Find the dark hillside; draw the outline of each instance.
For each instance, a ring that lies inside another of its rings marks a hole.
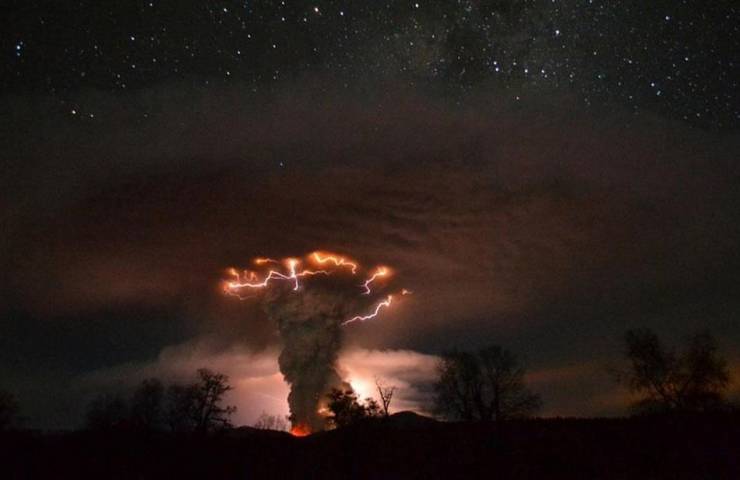
[[[274,478],[343,478],[364,479],[439,478],[547,478],[620,479],[648,478],[723,479],[740,478],[740,417],[728,417],[575,420],[571,419],[529,420],[501,425],[441,423],[404,412],[385,421],[368,422],[348,428],[296,439],[287,434],[245,428],[205,438],[164,435],[144,437],[123,432],[107,434],[75,433],[48,435],[18,433],[4,437],[1,457],[3,478],[127,478],[204,478],[215,479]]]

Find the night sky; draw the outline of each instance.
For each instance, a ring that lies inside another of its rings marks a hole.
[[[620,360],[622,335],[627,328],[650,327],[671,343],[705,327],[714,332],[730,361],[736,395],[740,378],[740,256],[740,167],[737,162],[740,145],[740,19],[737,2],[556,0],[402,1],[7,1],[0,9],[0,334],[0,387],[16,394],[32,427],[63,428],[79,426],[86,399],[100,391],[124,391],[148,375],[177,379],[207,365],[232,375],[238,423],[250,423],[260,412],[285,413],[287,389],[276,367],[279,339],[274,326],[255,305],[225,296],[220,288],[227,267],[246,265],[254,256],[284,257],[322,249],[344,253],[367,265],[389,264],[414,295],[378,319],[347,327],[341,369],[362,394],[376,373],[399,385],[398,407],[425,411],[436,354],[454,348],[469,349],[497,342],[527,358],[532,388],[543,396],[545,415],[623,415],[628,400],[607,373]]]

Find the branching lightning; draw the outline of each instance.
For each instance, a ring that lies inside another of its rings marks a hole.
[[[286,281],[292,283],[294,291],[299,291],[302,284],[300,279],[317,275],[330,275],[339,269],[346,268],[355,276],[358,272],[360,265],[346,257],[316,250],[303,260],[296,258],[287,258],[282,260],[260,257],[253,259],[253,264],[258,266],[275,265],[283,268],[271,268],[265,272],[246,270],[240,273],[234,268],[227,270],[234,280],[225,282],[225,293],[241,299],[252,298],[258,290],[267,288],[275,281]],[[373,306],[369,314],[363,315],[357,315],[341,323],[345,325],[355,322],[368,320],[377,317],[381,310],[390,307],[394,300],[394,295],[390,294]],[[360,286],[362,295],[369,296],[373,293],[371,285],[381,278],[388,278],[391,274],[391,270],[383,265],[375,268],[372,272]],[[333,267],[337,270],[331,269],[310,270],[302,267],[304,260],[320,266]],[[402,288],[400,295],[407,295],[412,292]]]
[[[229,273],[236,278],[237,281],[227,282],[225,289],[226,293],[234,295],[240,298],[244,298],[236,292],[241,289],[253,289],[266,288],[272,280],[286,280],[291,281],[295,284],[293,290],[296,291],[300,288],[299,278],[321,274],[327,275],[330,273],[325,270],[303,270],[297,273],[296,268],[300,263],[300,260],[293,258],[284,259],[284,263],[288,270],[287,275],[276,270],[270,270],[262,281],[258,281],[258,277],[257,272],[246,270],[243,276],[238,273],[234,268],[229,269]],[[260,265],[267,263],[275,263],[279,264],[281,263],[271,259],[256,258],[253,263]]]
[[[386,299],[378,303],[370,314],[366,315],[358,315],[347,320],[342,323],[342,325],[346,325],[358,321],[365,321],[376,317],[379,313],[382,308],[386,308],[390,306],[393,300],[393,295],[388,295]]]

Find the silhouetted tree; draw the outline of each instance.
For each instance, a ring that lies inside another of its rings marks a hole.
[[[357,395],[352,389],[340,389],[334,388],[327,396],[329,401],[327,407],[330,413],[328,419],[331,425],[337,428],[346,427],[370,416],[375,416],[379,411],[379,406],[373,399],[367,399],[371,404],[366,406],[359,402]]]
[[[539,396],[529,391],[524,384],[525,368],[514,354],[498,346],[489,346],[475,353],[463,352],[451,352],[444,355],[438,368],[438,378],[435,384],[434,411],[442,417],[468,421],[474,420],[497,421],[531,415],[542,406]]]
[[[234,388],[228,382],[228,376],[205,369],[198,369],[199,382],[197,385],[195,400],[196,400],[194,412],[195,416],[196,430],[201,432],[217,429],[231,427],[230,417],[236,410],[236,406],[222,406],[224,394]]]
[[[524,384],[525,368],[515,354],[498,346],[490,346],[477,352],[483,383],[482,398],[478,407],[482,420],[500,420],[508,418],[527,417],[541,408],[541,400],[539,396],[529,391]]]
[[[134,392],[131,401],[131,419],[134,426],[139,429],[149,431],[158,430],[162,428],[164,424],[164,403],[165,389],[161,381],[155,378],[151,378],[143,381]]]
[[[269,430],[285,431],[289,430],[288,418],[283,416],[277,415],[270,415],[263,411],[253,426],[258,429]]]
[[[382,408],[383,416],[388,417],[389,415],[389,407],[391,403],[396,387],[394,386],[388,386],[383,383],[382,380],[377,377],[375,379],[375,384],[379,395]]]
[[[0,432],[14,427],[18,423],[20,408],[18,403],[14,395],[8,392],[0,390]]]
[[[166,414],[167,423],[173,431],[192,431],[205,432],[217,429],[231,427],[230,416],[236,411],[236,407],[222,405],[224,395],[233,388],[228,383],[228,377],[223,374],[213,372],[207,369],[197,370],[198,382],[188,385],[171,385],[168,390],[168,398]]]
[[[127,424],[129,417],[129,411],[126,403],[119,395],[100,394],[93,399],[88,405],[86,416],[86,425],[88,429],[105,431],[120,428]]]
[[[708,332],[700,332],[689,337],[685,351],[679,354],[674,350],[665,348],[656,334],[651,329],[634,329],[625,333],[626,354],[630,366],[618,374],[618,380],[627,385],[629,389],[643,397],[633,405],[634,411],[641,413],[683,411],[702,411],[720,408],[725,405],[724,393],[729,383],[729,374],[726,360],[720,355],[716,341]]]
[[[444,417],[469,421],[475,419],[475,400],[482,390],[480,370],[473,354],[462,352],[450,352],[444,355],[438,367],[438,379],[434,386],[435,395],[434,402],[434,409],[436,413]]]

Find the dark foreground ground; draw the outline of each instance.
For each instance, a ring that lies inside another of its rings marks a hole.
[[[667,479],[740,479],[740,417],[714,417],[590,420],[536,420],[515,422],[499,425],[438,423],[405,412],[390,419],[296,439],[285,433],[241,429],[207,437],[137,434],[122,432],[103,434],[84,432],[60,434],[15,433],[0,437],[0,479],[40,478],[151,479],[187,478],[210,479],[294,478],[307,479],[497,478]]]

